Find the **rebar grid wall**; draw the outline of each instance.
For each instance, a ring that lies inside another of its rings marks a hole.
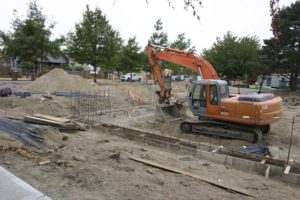
[[[129,86],[125,85],[122,87],[116,87],[112,86],[108,87],[105,87],[97,92],[92,93],[80,92],[71,92],[70,98],[71,104],[71,114],[79,121],[88,124],[92,125],[100,123],[105,118],[111,117],[115,117],[116,115],[129,116],[132,111],[143,107],[146,108],[154,109],[158,101],[155,92],[157,90],[157,86],[153,85],[137,85]]]

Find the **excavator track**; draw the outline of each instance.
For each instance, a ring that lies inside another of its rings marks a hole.
[[[249,126],[241,125],[230,123],[215,121],[211,121],[207,120],[205,121],[184,121],[180,124],[180,128],[182,132],[187,133],[199,134],[204,135],[215,137],[242,140],[254,143],[261,143],[262,139],[262,132],[258,127],[254,126]]]

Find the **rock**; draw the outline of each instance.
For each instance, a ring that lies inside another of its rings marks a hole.
[[[44,98],[51,99],[52,99],[52,96],[48,94],[44,94],[42,95]]]
[[[206,162],[201,165],[208,167],[210,164],[207,162]]]
[[[180,160],[185,161],[193,161],[194,160],[193,156],[189,155],[185,155],[187,156],[183,156],[179,158]]]
[[[200,160],[198,161],[200,165],[201,164],[203,166],[204,166],[208,167],[210,164],[210,163],[204,160]]]
[[[67,136],[63,136],[62,139],[64,141],[68,140],[68,137]]]
[[[146,171],[147,172],[150,174],[154,174],[154,171],[153,170],[148,168]]]
[[[41,97],[40,102],[44,102],[46,99],[47,98],[42,98]]]
[[[86,158],[84,156],[78,155],[73,155],[73,159],[77,161],[86,161]]]
[[[109,143],[110,141],[106,139],[98,141],[98,143],[102,143],[100,144],[105,143]]]
[[[66,160],[60,159],[56,160],[55,159],[54,163],[60,166],[73,167],[73,164],[69,163],[71,162]]]
[[[180,181],[180,185],[181,184],[186,187],[190,186],[189,185],[188,183],[184,181]]]
[[[120,153],[116,153],[109,156],[109,157],[118,161],[119,162],[121,157],[121,153],[119,152]]]
[[[143,152],[147,152],[148,150],[142,147],[140,150]]]

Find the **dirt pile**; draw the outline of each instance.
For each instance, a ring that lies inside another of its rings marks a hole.
[[[97,86],[94,86],[86,80],[81,77],[77,75],[70,75],[66,73],[63,69],[55,68],[46,74],[38,78],[38,79],[27,86],[27,89],[31,91],[51,92],[58,91],[69,92],[73,91],[73,92],[77,91],[86,92],[97,92],[98,90]]]

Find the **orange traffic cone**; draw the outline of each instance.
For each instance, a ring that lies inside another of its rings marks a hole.
[[[129,88],[128,90],[128,99],[132,99],[131,94],[131,90]]]
[[[136,105],[138,106],[142,104],[141,94],[140,96],[139,94],[136,100]]]

